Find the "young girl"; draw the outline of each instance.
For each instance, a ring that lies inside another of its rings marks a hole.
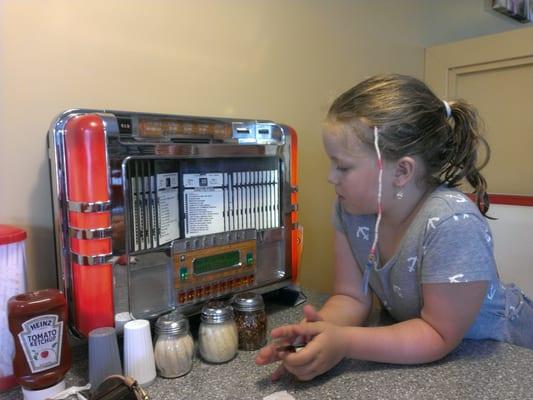
[[[437,98],[423,82],[408,76],[388,75],[369,78],[341,95],[330,108],[323,132],[323,143],[332,164],[328,179],[337,193],[334,217],[335,233],[334,293],[318,313],[310,306],[304,307],[304,322],[272,330],[273,339],[287,343],[304,338],[310,339],[303,350],[295,353],[281,350],[276,344],[267,345],[257,354],[256,363],[262,365],[281,360],[281,365],[271,377],[276,380],[286,370],[303,380],[309,380],[333,367],[344,357],[381,362],[405,364],[425,363],[438,360],[453,350],[463,338],[498,340],[533,348],[533,303],[514,285],[505,286],[500,282],[494,260],[492,237],[485,216],[489,206],[485,180],[479,171],[486,163],[489,154],[487,142],[480,136],[476,111],[464,101],[445,102]],[[397,323],[388,326],[362,327],[371,310],[372,292]],[[475,203],[455,187],[465,181],[474,189]],[[485,159],[478,164],[478,145],[486,147]]]

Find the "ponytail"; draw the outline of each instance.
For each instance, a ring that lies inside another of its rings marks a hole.
[[[446,152],[444,166],[440,173],[440,179],[452,187],[457,187],[460,183],[464,179],[473,187],[476,198],[476,203],[481,213],[485,216],[489,208],[489,200],[487,192],[487,183],[480,171],[488,163],[490,156],[490,148],[487,141],[481,134],[480,119],[476,110],[473,106],[466,102],[461,100],[457,100],[449,103],[451,114],[448,122],[450,127],[449,132],[449,145]],[[478,163],[479,149],[480,146],[485,149],[483,160]]]

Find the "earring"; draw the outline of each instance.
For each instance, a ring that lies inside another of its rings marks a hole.
[[[396,199],[400,200],[403,199],[404,195],[404,192],[401,190],[399,190],[396,194]]]

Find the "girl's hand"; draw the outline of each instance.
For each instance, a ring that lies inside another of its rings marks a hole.
[[[312,305],[306,305],[303,307],[304,319],[302,322],[312,322],[323,321],[323,319]]]
[[[296,353],[288,352],[282,352],[277,355],[283,361],[282,365],[285,370],[293,374],[300,380],[310,380],[332,368],[345,357],[347,342],[345,328],[326,322],[318,322],[284,326],[273,330],[271,335],[276,338],[312,337],[312,340],[300,351]]]
[[[283,352],[276,351],[279,345],[275,340],[274,342],[262,348],[258,354],[255,361],[257,365],[266,365],[281,360],[280,356]],[[323,320],[314,307],[310,305],[307,305],[303,307],[304,318],[301,323],[308,322],[314,322]],[[286,371],[282,363],[274,372],[271,377],[272,381],[278,380]],[[292,337],[294,338],[287,338],[287,343],[293,343],[299,341],[303,338]],[[311,338],[304,338],[306,343]]]

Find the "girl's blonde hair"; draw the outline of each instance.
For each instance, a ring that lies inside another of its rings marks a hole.
[[[356,129],[362,122],[369,127],[377,126],[379,130],[379,141],[382,154],[385,159],[396,160],[404,156],[418,156],[423,160],[426,170],[426,179],[428,183],[446,184],[451,187],[457,187],[465,178],[474,190],[478,207],[484,216],[488,210],[489,206],[486,181],[479,171],[488,163],[491,149],[481,133],[482,124],[476,109],[466,101],[458,100],[448,102],[451,112],[449,116],[445,103],[441,100],[421,81],[409,76],[392,74],[374,76],[365,80],[341,95],[333,102],[328,113],[328,120],[333,123],[339,123],[354,127],[349,131],[356,134],[363,143],[373,147],[372,129]],[[479,145],[485,148],[483,160],[478,164]]]

